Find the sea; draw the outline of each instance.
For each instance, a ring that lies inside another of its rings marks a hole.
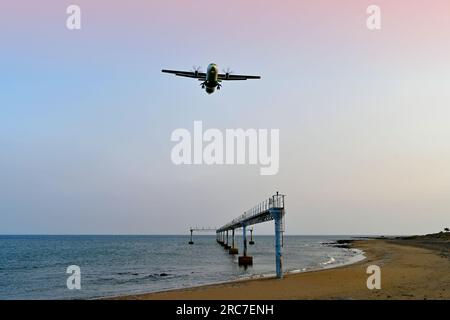
[[[242,254],[242,237],[236,237],[236,247],[240,250],[238,255],[231,255],[217,243],[215,235],[194,235],[194,245],[188,245],[189,236],[157,235],[48,235],[24,236],[2,235],[0,239],[0,299],[91,299],[161,291],[251,278],[270,277],[275,275],[275,260],[274,237],[259,235],[253,237],[255,245],[248,245],[248,255],[253,256],[253,266],[244,268],[238,265],[238,256]],[[283,272],[296,273],[340,266],[362,260],[364,256],[361,250],[336,247],[330,244],[338,240],[351,239],[351,236],[295,236],[285,235],[284,239],[283,254]],[[66,282],[74,283],[72,273],[67,273],[69,266],[79,266],[79,290]]]

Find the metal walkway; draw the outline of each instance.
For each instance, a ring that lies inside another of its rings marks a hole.
[[[273,220],[275,221],[275,247],[276,273],[278,278],[282,278],[282,253],[284,224],[285,206],[284,197],[286,196],[278,193],[247,211],[243,214],[224,225],[216,230],[217,242],[225,247],[225,249],[229,249],[229,254],[236,254],[239,252],[235,247],[234,235],[236,229],[243,228],[243,256],[239,256],[239,265],[251,265],[253,262],[251,256],[247,256],[247,231],[246,229],[248,226]],[[230,247],[228,239],[230,230],[232,234],[232,242]]]
[[[193,233],[194,231],[199,232],[204,232],[215,231],[218,229],[214,227],[190,227],[190,239],[189,244],[194,244],[193,239]]]

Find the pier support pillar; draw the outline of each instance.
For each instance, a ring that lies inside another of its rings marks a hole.
[[[190,241],[188,243],[192,245],[193,243],[194,245],[193,238],[193,231],[191,228],[190,233]]]
[[[247,226],[243,225],[243,256],[240,256],[238,259],[238,264],[244,266],[252,265],[253,263],[252,258],[251,256],[247,256],[247,244],[246,231],[246,227]]]
[[[230,249],[231,247],[229,245],[229,236],[228,236],[229,234],[227,229],[226,234],[226,241],[224,247],[226,250]]]
[[[275,225],[275,250],[276,270],[276,274],[277,278],[282,278],[283,276],[282,265],[283,260],[282,253],[282,236],[283,238],[282,232],[283,234],[282,226],[283,210],[277,209],[279,210],[273,210],[272,215],[274,217]]]
[[[235,231],[236,230],[232,229],[232,245],[230,249],[229,250],[229,254],[238,254],[238,250],[235,246]]]
[[[251,236],[251,238],[249,242],[249,245],[254,245],[253,236],[253,229],[250,230]]]

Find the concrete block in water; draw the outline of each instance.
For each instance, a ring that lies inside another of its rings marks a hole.
[[[238,259],[238,264],[241,266],[246,266],[251,265],[253,264],[252,257],[250,256],[240,256]]]

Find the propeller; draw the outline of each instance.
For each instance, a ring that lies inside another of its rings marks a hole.
[[[225,74],[226,79],[228,79],[229,75],[233,73],[233,72],[230,68],[226,68],[228,69],[223,70],[223,74],[224,72]]]
[[[198,76],[198,73],[201,72],[201,67],[199,66],[195,66],[195,65],[191,68],[193,68],[193,72],[195,73],[195,76]]]

